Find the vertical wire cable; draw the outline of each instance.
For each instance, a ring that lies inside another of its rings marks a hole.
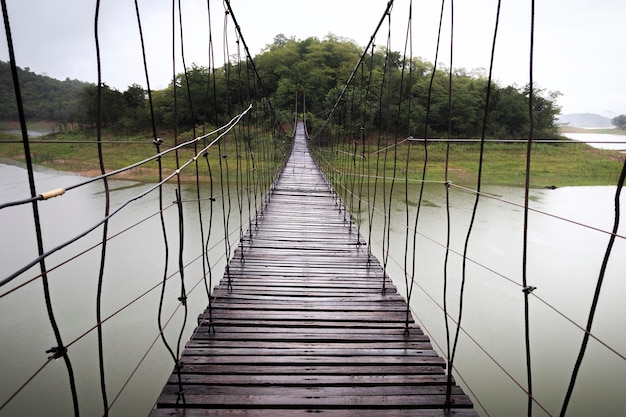
[[[242,129],[238,125],[234,130],[233,128],[235,143],[235,156],[236,162],[235,185],[237,196],[237,201],[239,228],[239,242],[242,242],[244,237],[243,220],[243,200],[242,196],[243,188],[243,174],[241,145]],[[241,53],[239,33],[235,30],[235,39],[237,58],[237,100],[240,106],[243,104],[242,84],[241,72],[242,70]],[[240,256],[241,256],[240,260],[243,261],[244,251],[243,246],[241,246]]]
[[[496,19],[491,50],[489,71],[485,103],[482,129],[480,145],[479,158],[478,174],[476,194],[469,225],[465,240],[462,261],[462,272],[461,283],[459,293],[459,309],[455,334],[452,350],[449,359],[449,363],[453,365],[459,340],[461,323],[462,322],[466,279],[467,275],[467,255],[470,241],[476,216],[481,193],[484,152],[486,131],[489,112],[489,108],[491,88],[493,72],[493,67],[500,15],[501,5],[501,0],[498,0],[497,6]],[[448,385],[451,383],[453,367],[449,365],[448,370]],[[446,402],[451,401],[451,394],[446,393]]]
[[[108,219],[110,208],[110,191],[107,177],[103,177],[103,183],[105,198],[105,211],[104,215],[106,219],[103,224],[101,250],[99,271],[97,288],[96,305],[97,337],[99,370],[99,374],[104,417],[108,416],[109,407],[107,396],[105,372],[102,321],[102,295],[108,236]],[[94,32],[97,63],[97,120],[96,124],[97,134],[97,147],[100,169],[102,176],[106,173],[103,156],[102,143],[102,77],[100,47],[99,34],[99,22],[100,0],[97,0],[94,21]]]
[[[372,190],[371,178],[372,178],[370,155],[368,155],[367,174],[367,183],[368,203],[368,238],[367,242],[368,248],[368,263],[370,263],[373,255],[372,250],[372,233],[373,227],[374,209],[376,205],[376,191],[378,171],[378,164],[379,152],[376,152],[376,168],[374,182],[374,190]],[[370,83],[372,82],[375,50],[375,45],[372,40],[371,60],[370,67]],[[379,138],[377,147],[377,151],[380,151],[380,140]]]
[[[230,214],[231,210],[230,187],[230,173],[229,173],[227,148],[226,140],[223,141],[224,150],[222,150],[222,139],[218,143],[220,167],[221,196],[223,224],[225,236],[224,245],[226,259],[230,259],[231,248],[229,234]],[[228,41],[227,31],[229,11],[225,10],[223,33],[224,65],[225,69],[224,73],[226,85],[226,94],[227,114],[232,114],[230,92],[230,67]],[[226,263],[225,271],[227,278],[227,289],[232,291],[232,276],[231,278],[229,263]],[[225,207],[228,202],[228,208]]]
[[[617,185],[614,200],[614,223],[611,235],[609,239],[597,281],[592,303],[589,313],[584,335],[579,352],[574,367],[560,413],[560,417],[564,417],[566,413],[576,383],[577,377],[581,367],[591,333],[592,328],[601,292],[604,279],[618,230],[621,217],[620,199],[622,190],[625,184],[626,176],[626,159],[625,161]]]
[[[258,220],[259,208],[257,190],[256,184],[257,180],[256,175],[256,163],[254,154],[258,147],[258,143],[266,132],[264,124],[264,120],[263,108],[257,105],[254,109],[255,119],[254,128],[255,145],[253,151],[252,144],[252,132],[248,131],[248,137],[246,141],[247,149],[246,149],[248,165],[247,187],[248,191],[248,217],[249,215],[248,229],[252,232],[252,221],[258,228]],[[258,98],[258,93],[256,81],[253,77],[254,93],[253,101],[257,103],[263,101],[263,97]],[[246,60],[246,67],[248,71],[248,76],[250,73],[250,68],[248,68],[248,60]],[[252,207],[254,207],[254,219],[252,215]],[[259,135],[259,129],[262,134]],[[252,233],[250,233],[251,238],[252,240]],[[259,117],[261,120],[259,124]]]
[[[169,255],[169,246],[168,237],[164,215],[163,192],[163,186],[159,185],[158,189],[159,211],[159,217],[164,246],[164,266],[157,318],[157,323],[160,337],[166,349],[169,353],[174,363],[176,363],[176,356],[165,336],[162,321],[162,314],[168,273]],[[156,121],[154,113],[154,106],[146,56],[144,39],[138,0],[135,0],[135,8],[140,38],[144,71],[146,82],[149,104],[153,137],[153,142],[157,154],[160,154],[160,147],[162,140],[157,136]],[[159,184],[163,182],[162,160],[160,156],[157,160]]]
[[[450,65],[448,77],[448,127],[445,160],[445,179],[444,184],[445,190],[446,212],[446,237],[445,252],[443,268],[443,307],[445,328],[446,340],[446,356],[448,360],[451,356],[451,344],[448,308],[448,276],[449,260],[451,240],[451,216],[449,168],[450,156],[450,139],[452,135],[453,93],[452,95],[453,83],[454,34],[454,0],[450,0],[450,48],[449,53]],[[447,382],[446,401],[446,405],[450,406],[452,383],[451,375],[449,373]],[[448,362],[449,368],[452,364]]]
[[[533,394],[530,337],[529,298],[532,289],[528,285],[527,272],[528,250],[528,233],[531,161],[532,146],[534,134],[534,47],[535,0],[531,0],[531,20],[530,35],[529,68],[529,96],[528,100],[529,130],[528,139],[526,149],[525,184],[524,199],[523,242],[522,265],[522,282],[524,302],[524,326],[525,348],[527,375],[527,413],[528,417],[532,417],[533,405]]]
[[[25,115],[16,63],[15,54],[6,0],[1,0],[2,10],[11,70],[17,107],[19,118],[28,176],[29,187],[32,197],[37,196],[36,186]],[[46,308],[57,346],[45,351],[52,354],[49,358],[59,359],[63,358],[68,374],[70,388],[75,416],[80,416],[74,371],[67,350],[63,342],[53,309],[45,260],[42,258],[39,262]],[[37,200],[32,200],[32,206],[38,252],[40,256],[44,253],[43,236]]]
[[[365,164],[365,123],[364,119],[365,115],[365,108],[368,97],[368,86],[363,89],[363,85],[365,82],[365,66],[364,62],[361,66],[360,77],[360,87],[361,95],[359,101],[358,115],[357,116],[359,122],[358,131],[358,136],[354,139],[357,143],[356,151],[358,151],[358,146],[361,146],[360,158],[358,170],[358,196],[357,215],[356,220],[357,226],[356,241],[357,247],[361,245],[360,234],[361,236],[362,218],[363,186],[364,182]]]
[[[178,1],[179,16],[180,44],[182,62],[185,80],[187,95],[189,102],[192,124],[192,134],[195,139],[197,137],[196,126],[196,118],[188,71],[186,63],[186,56],[184,46],[184,30],[181,6],[180,0]],[[202,207],[201,191],[199,173],[199,163],[196,157],[194,161],[195,172],[196,194],[198,217],[198,223],[200,235],[200,248],[204,247],[205,236]],[[201,249],[202,257],[202,269],[203,279],[209,300],[210,300],[210,291],[206,282],[208,259],[207,261],[205,251]],[[194,155],[198,155],[198,141],[194,141]],[[185,324],[188,313],[187,303],[185,301],[183,304],[185,312]],[[187,295],[185,291],[181,296],[186,300]]]
[[[192,132],[193,138],[197,138],[196,127],[196,118],[186,62],[184,44],[184,36],[181,0],[178,0],[178,13],[181,59],[183,67],[183,71],[192,122]],[[195,158],[195,168],[197,204],[199,217],[200,235],[201,248],[204,243],[204,233],[202,219],[202,212],[199,182],[199,168],[197,158]],[[185,287],[184,276],[181,272],[181,295],[179,300],[183,304],[184,312],[183,326],[179,335],[179,353],[180,351],[180,345],[187,321],[188,315],[187,292]],[[184,247],[181,242],[184,242],[184,228],[182,204],[182,191],[179,187],[179,200],[181,200],[180,219],[180,232],[181,236],[180,240],[181,244],[180,249],[179,265],[184,265],[183,257]],[[194,141],[194,155],[198,155],[198,141]],[[203,276],[207,275],[203,261]],[[204,256],[204,250],[201,255]]]
[[[251,157],[251,145],[250,147],[253,119],[255,128],[257,128],[256,124],[257,106],[255,105],[251,111],[244,129],[243,140],[244,140],[245,164],[245,185],[247,208],[248,218],[247,227],[250,241],[251,243],[253,238],[252,227],[252,204],[251,183],[252,177],[251,168],[252,164]],[[247,58],[246,61],[246,95],[248,95],[255,90],[251,87],[250,70]],[[253,96],[248,98],[252,101],[251,102],[256,103],[256,93]]]
[[[180,279],[180,295],[178,299],[186,308],[186,300],[185,277],[183,256],[184,254],[184,226],[183,217],[180,166],[180,155],[178,147],[175,152],[177,185],[175,190],[176,202],[178,209],[178,234],[179,238],[178,245],[178,272]],[[174,117],[174,141],[176,146],[178,144],[179,122],[178,99],[178,85],[176,69],[176,18],[177,0],[172,0],[172,75],[173,79]],[[182,382],[181,369],[182,365],[180,361],[182,337],[187,319],[187,309],[185,308],[183,322],[178,337],[176,347],[176,353],[175,368],[177,376],[179,390],[177,393],[177,403],[182,400],[182,404],[186,404],[185,393]],[[179,19],[180,21],[180,0],[178,0],[178,5]]]
[[[386,284],[387,268],[389,257],[390,223],[390,209],[387,208],[387,188],[386,184],[387,180],[387,168],[388,150],[387,141],[385,135],[385,145],[383,159],[383,177],[382,181],[383,205],[383,243],[382,247],[383,261],[382,294],[386,294]],[[391,49],[390,40],[391,42],[391,14],[387,13],[388,27],[386,51],[383,75],[383,80],[381,90],[380,103],[381,123],[380,127],[381,131],[379,135],[379,147],[381,137],[383,131],[389,131],[389,112],[387,107],[387,114],[385,120],[385,128],[383,129],[382,119],[383,111],[383,102],[385,82],[387,75],[387,71],[389,64]],[[388,96],[386,104],[388,107],[391,91],[391,77],[392,71],[389,70],[389,77]],[[377,164],[377,177],[379,176]]]
[[[352,155],[352,162],[350,165],[350,212],[351,216],[354,212],[354,190],[356,182],[357,169],[356,164],[356,155],[359,142],[352,127],[354,126],[355,100],[357,99],[356,82],[352,88],[351,101],[349,111],[349,116],[348,123],[349,133],[348,140],[352,143],[352,147],[351,151]],[[352,233],[352,222],[348,222],[348,230]]]
[[[213,324],[213,301],[211,296],[211,292],[213,288],[213,273],[209,255],[209,245],[212,232],[215,199],[214,194],[214,182],[208,150],[203,155],[206,161],[209,178],[209,215],[205,248],[204,253],[204,259],[206,263],[206,271],[208,275],[208,284],[205,278],[205,289],[208,300],[209,324],[209,332],[215,332],[215,328]],[[217,106],[215,70],[214,68],[215,64],[213,40],[212,20],[210,0],[207,0],[208,36],[209,43],[208,46],[208,60],[209,58],[206,94],[207,105],[211,99],[211,85],[213,88],[213,93],[214,123],[217,127]]]
[[[411,315],[410,308],[410,304],[413,288],[413,283],[415,278],[416,256],[415,252],[416,248],[417,224],[417,219],[419,216],[419,208],[421,205],[421,193],[417,210],[414,230],[413,235],[413,250],[412,254],[413,262],[410,282],[408,279],[407,273],[409,238],[409,225],[410,221],[409,210],[409,171],[411,155],[411,143],[407,142],[407,154],[405,164],[405,219],[406,223],[405,238],[404,269],[407,308],[405,318],[405,334],[409,334],[409,323]],[[412,19],[413,1],[409,1],[409,12],[404,53],[403,63],[406,61],[407,46],[409,50],[409,71],[408,92],[407,131],[407,135],[411,136],[412,126],[411,122],[412,102],[413,74],[413,44]],[[403,66],[403,73],[406,71]],[[422,176],[425,177],[425,171]],[[423,189],[423,181],[422,183],[422,191]],[[426,164],[426,158],[424,164]]]
[[[373,72],[374,44],[372,41],[372,50],[368,74],[367,87],[364,93],[365,97],[363,106],[361,138],[362,138],[362,153],[361,188],[364,182],[366,183],[367,193],[368,221],[370,216],[370,205],[371,207],[370,190],[371,186],[370,181],[370,159],[366,139],[368,139],[371,131],[371,100],[369,99],[372,82]],[[368,263],[370,262],[372,253],[371,250],[371,224],[367,226],[369,228],[367,248],[368,256]],[[359,213],[361,210],[361,206],[359,206]],[[363,194],[361,190],[361,195]]]
[[[146,88],[148,99],[151,122],[151,126],[153,137],[153,141],[157,141],[157,133],[152,92],[148,70],[147,60],[145,48],[145,43],[143,33],[143,29],[141,21],[141,17],[139,9],[138,0],[134,0],[136,14],[139,34],[140,38],[140,43],[142,54],[142,60],[147,90]]]

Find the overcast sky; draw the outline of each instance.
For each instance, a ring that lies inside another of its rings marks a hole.
[[[542,88],[563,93],[559,101],[564,113],[589,112],[611,116],[626,113],[626,23],[626,0],[536,0],[535,80]],[[97,81],[94,29],[95,0],[7,0],[18,65],[60,79],[70,78],[93,82]],[[385,9],[388,0],[231,0],[232,8],[253,55],[257,54],[279,34],[302,39],[311,36],[322,38],[329,33],[350,39],[362,46],[366,45]],[[101,0],[99,31],[103,62],[103,80],[109,85],[123,92],[132,82],[146,86],[142,63],[134,0]],[[495,78],[503,84],[525,85],[529,79],[529,52],[530,0],[503,0],[494,71]],[[456,0],[455,5],[455,45],[454,66],[469,69],[488,67],[497,4],[497,0]],[[150,81],[153,88],[165,88],[172,76],[172,0],[139,0],[148,57]],[[182,0],[186,64],[208,65],[208,25],[207,0]],[[413,53],[430,61],[434,58],[437,25],[441,2],[437,0],[415,0],[413,7]],[[396,0],[392,16],[393,50],[402,51],[407,28],[408,0]],[[210,0],[216,59],[219,66],[223,61],[224,8],[222,1]],[[6,42],[3,35],[0,44],[0,60],[8,61]],[[388,29],[385,23],[375,43],[385,44]],[[449,9],[447,9],[444,42],[449,43]],[[449,65],[447,46],[439,61]],[[227,30],[232,46],[234,27],[230,22]],[[177,73],[183,69],[178,59]],[[231,45],[230,54],[237,52]]]

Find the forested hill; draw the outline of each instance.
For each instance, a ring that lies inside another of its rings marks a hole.
[[[350,41],[331,35],[322,40],[315,38],[300,40],[279,35],[254,59],[262,79],[271,94],[276,108],[287,109],[293,106],[294,92],[300,90],[306,93],[307,108],[313,121],[328,114],[360,56],[362,48]],[[377,97],[370,97],[371,112],[375,121],[388,129],[414,135],[423,135],[433,64],[416,57],[411,63],[404,62],[400,52],[391,52],[387,57],[385,47],[379,47],[372,56],[368,53],[359,72],[371,80],[369,88],[361,87],[372,95],[378,95],[382,87],[386,91],[381,100]],[[469,70],[458,68],[453,71],[452,135],[456,137],[477,137],[481,136],[487,83],[487,78],[484,70]],[[505,86],[493,81],[492,85],[487,136],[509,139],[527,138],[528,134],[528,86]],[[448,69],[438,66],[433,82],[429,120],[429,135],[447,135],[449,117],[448,96]],[[535,87],[535,138],[556,138],[559,134],[554,122],[561,110],[556,101],[560,94]],[[399,102],[405,102],[412,98],[412,114],[396,116],[386,120],[385,107],[398,106]],[[401,80],[411,66],[413,85],[407,86],[409,77],[404,77],[404,88]],[[409,118],[411,128],[407,126]]]
[[[452,112],[448,110],[448,70],[440,67],[435,73],[433,89],[428,93],[434,65],[418,58],[411,61],[412,77],[402,77],[409,66],[398,52],[387,53],[383,47],[365,57],[360,73],[372,80],[368,89],[371,121],[385,129],[419,137],[424,134],[428,97],[431,97],[428,125],[429,137],[447,135],[450,113],[453,137],[481,137],[487,81],[483,70],[454,69]],[[279,35],[253,60],[280,121],[292,121],[296,91],[305,91],[308,116],[312,130],[321,124],[333,106],[361,55],[362,48],[353,42],[330,34],[323,39],[312,38],[301,40]],[[213,73],[207,68],[195,65],[189,66],[187,75],[178,74],[174,83],[162,90],[153,92],[154,116],[158,128],[171,129],[176,120],[183,131],[205,124],[216,125],[228,119],[232,104],[246,106],[247,94],[230,94],[230,99],[224,99],[234,87],[229,85],[228,74],[246,73],[246,68],[236,68],[244,63],[229,63]],[[67,127],[93,128],[96,124],[96,85],[73,80],[61,81],[33,73],[27,68],[19,72],[26,115],[29,120],[55,121]],[[492,85],[487,137],[520,139],[528,137],[528,87],[503,86],[494,81]],[[146,93],[140,85],[132,83],[124,93],[103,85],[102,126],[115,133],[134,133],[149,130],[151,118]],[[556,100],[560,94],[535,88],[535,138],[558,138],[558,131],[554,121],[560,110]],[[0,61],[0,120],[17,119],[17,114],[9,64]],[[411,115],[394,116],[385,111],[411,98]],[[178,97],[191,97],[192,107],[188,100],[178,100],[174,116],[174,85],[178,91]],[[376,97],[384,89],[382,99]],[[407,86],[408,78],[414,84]]]
[[[22,96],[27,119],[36,120],[55,121],[61,123],[72,123],[81,112],[80,96],[85,88],[91,84],[75,80],[67,79],[63,81],[31,72],[28,67],[24,69],[18,68]],[[16,120],[18,117],[10,65],[8,62],[0,61],[0,120]]]

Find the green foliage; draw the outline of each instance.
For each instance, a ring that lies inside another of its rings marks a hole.
[[[448,69],[434,69],[432,65],[419,58],[405,61],[401,54],[381,47],[366,55],[331,124],[342,126],[354,137],[364,125],[370,136],[372,131],[395,132],[402,136],[427,137],[447,137],[449,125],[452,137],[480,137],[482,133],[487,89],[487,80],[483,72],[454,69],[452,77],[452,97],[450,109]],[[293,121],[296,93],[306,97],[306,108],[311,132],[318,129],[333,108],[362,53],[362,48],[351,41],[329,34],[321,40],[314,37],[300,40],[280,34],[254,60],[265,90],[283,123]],[[184,131],[220,125],[258,99],[259,88],[250,61],[227,62],[223,67],[215,69],[192,65],[186,73],[180,74],[165,89],[152,92],[155,121],[159,129]],[[20,70],[20,82],[23,88],[27,118],[31,120],[54,120],[66,126],[95,127],[98,121],[97,105],[98,89],[96,85],[67,80],[63,82],[34,74],[27,70]],[[113,132],[133,134],[150,130],[151,117],[147,93],[139,84],[133,84],[123,93],[103,83],[100,90],[102,101],[100,120],[101,126]],[[529,87],[502,86],[493,81],[488,111],[487,137],[506,139],[526,139],[529,133]],[[535,139],[559,137],[554,120],[560,109],[556,103],[559,93],[535,88],[533,101]],[[13,87],[8,63],[0,63],[0,119],[17,119]]]
[[[22,69],[18,68],[18,76],[20,80],[21,92],[26,118],[32,120],[39,120],[56,121],[63,127],[71,127],[75,122],[81,110],[80,99],[81,91],[90,84],[79,81],[67,79],[63,81],[58,80],[31,72],[29,68]],[[18,115],[10,63],[0,61],[0,120],[18,120]]]
[[[622,114],[611,119],[611,123],[615,126],[623,130],[626,130],[626,114]]]
[[[405,62],[401,54],[380,48],[371,55],[367,54],[340,109],[336,112],[334,123],[355,132],[364,124],[375,129],[420,137],[447,136],[449,119],[453,137],[481,137],[485,110],[487,79],[481,71],[454,70],[452,82],[452,110],[448,104],[449,82],[447,69],[437,69],[433,78],[433,65],[418,58]],[[274,103],[280,108],[292,108],[297,90],[305,92],[307,109],[311,117],[309,125],[320,126],[316,118],[325,118],[333,107],[362,52],[360,47],[350,41],[330,35],[321,40],[313,37],[298,41],[279,34],[255,60],[261,76]],[[486,136],[504,139],[527,139],[529,134],[529,87],[502,86],[492,81]],[[533,100],[534,139],[552,139],[560,136],[553,120],[561,111],[556,102],[561,93],[535,88]]]

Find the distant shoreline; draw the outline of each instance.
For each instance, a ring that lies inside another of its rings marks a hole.
[[[569,126],[560,126],[559,128],[561,134],[572,133],[586,133],[603,134],[626,135],[626,130],[623,130],[615,128],[585,128]]]

